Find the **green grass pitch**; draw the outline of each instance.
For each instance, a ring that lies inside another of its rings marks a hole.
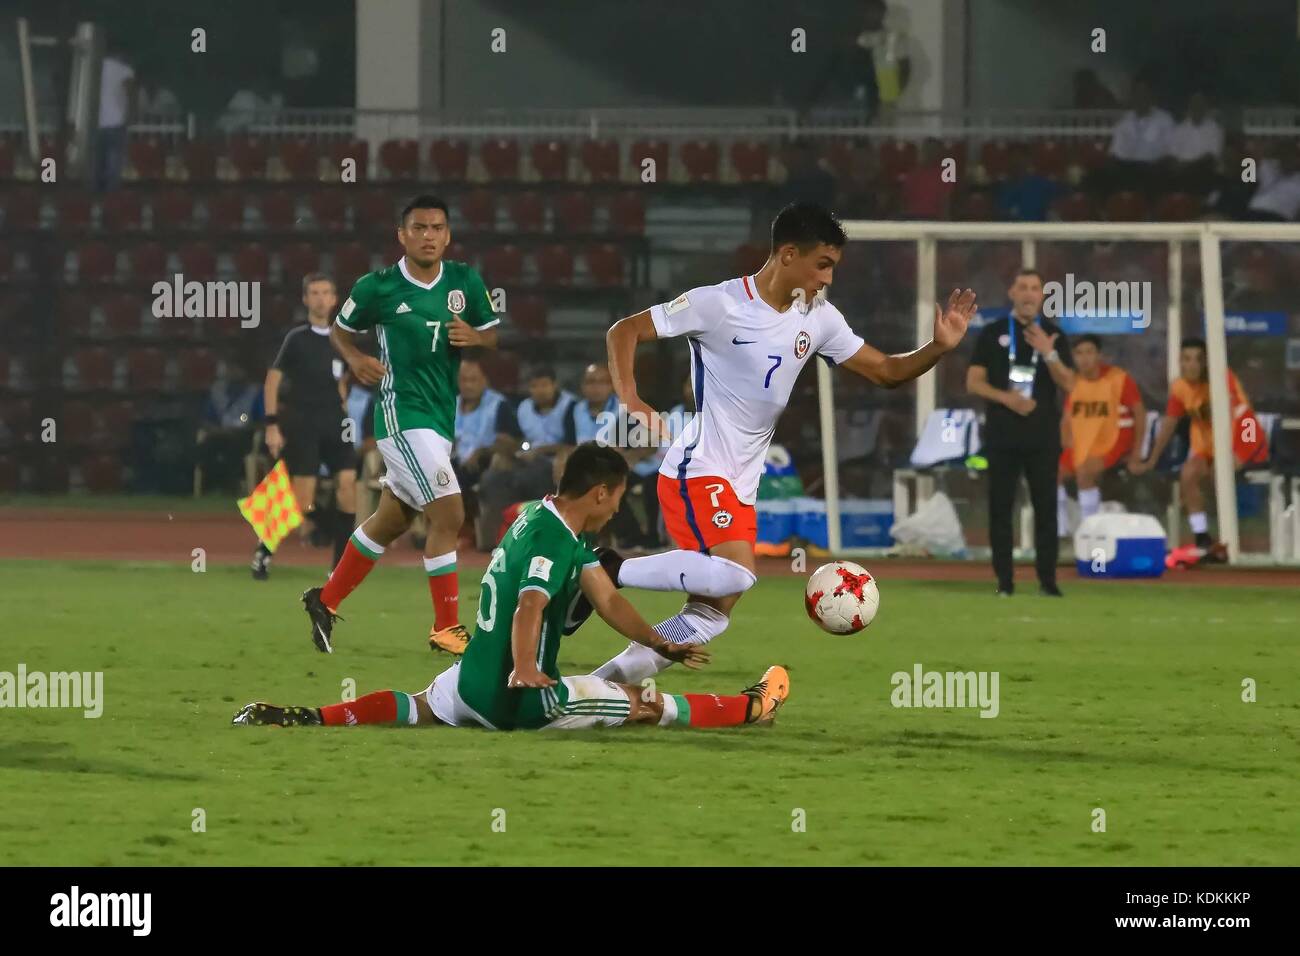
[[[348,677],[359,690],[423,688],[450,659],[427,651],[428,592],[417,568],[380,567],[345,606],[332,658],[313,650],[297,596],[319,576],[303,569],[277,568],[270,583],[253,583],[244,568],[0,561],[0,671],[104,671],[105,710],[98,720],[68,710],[0,709],[0,864],[613,864],[862,864],[1293,865],[1300,861],[1300,804],[1295,799],[1300,732],[1300,599],[1283,589],[1070,585],[1064,602],[1027,594],[997,601],[986,584],[891,581],[881,561],[882,611],[868,632],[844,639],[822,634],[803,615],[800,578],[764,579],[741,603],[709,669],[661,675],[664,690],[733,693],[776,661],[791,667],[793,695],[775,727],[704,731],[642,727],[595,731],[502,734],[444,728],[282,729],[231,727],[231,715],[247,700],[319,705],[337,700]],[[897,709],[890,705],[893,672],[926,669],[1000,672],[1000,714],[985,720],[973,709]],[[567,641],[560,660],[566,673],[585,673],[624,645],[596,620]],[[680,606],[677,595],[627,592],[652,621]],[[477,596],[476,575],[462,581],[465,619]],[[1244,678],[1257,681],[1257,702],[1242,702]],[[1094,808],[1106,811],[1106,832],[1093,832]],[[206,830],[194,831],[194,810],[202,809]]]

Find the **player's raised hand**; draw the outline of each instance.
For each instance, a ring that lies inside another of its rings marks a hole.
[[[658,654],[674,662],[682,664],[690,669],[700,669],[711,662],[711,654],[700,645],[675,643],[666,641],[655,649]]]
[[[557,682],[534,666],[523,671],[512,670],[507,679],[507,688],[542,688],[555,686]]]
[[[1040,354],[1045,356],[1054,350],[1058,335],[1054,334],[1048,335],[1037,323],[1032,323],[1024,329],[1025,339],[1032,348]]]
[[[378,385],[387,374],[388,369],[380,360],[372,356],[361,354],[350,366],[353,375],[364,385],[371,387]]]
[[[481,345],[484,337],[482,333],[457,316],[453,318],[448,328],[448,338],[451,345],[457,347],[469,347]]]
[[[933,334],[934,341],[945,350],[950,350],[956,347],[962,339],[976,310],[976,295],[970,288],[963,291],[953,290],[944,310],[936,302],[936,315]]]

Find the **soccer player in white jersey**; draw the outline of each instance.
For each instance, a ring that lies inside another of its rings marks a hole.
[[[670,447],[658,473],[658,496],[667,529],[680,550],[624,560],[607,551],[601,561],[619,586],[685,591],[689,595],[681,612],[655,627],[669,641],[703,644],[721,634],[738,599],[756,582],[754,546],[756,539],[755,498],[768,446],[801,370],[816,354],[882,387],[893,388],[921,376],[961,342],[975,309],[975,293],[953,291],[944,310],[937,306],[931,342],[910,353],[889,356],[863,342],[825,295],[847,239],[839,222],[825,209],[809,202],[786,206],[772,222],[770,258],[758,273],[695,289],[616,323],[607,334],[609,365],[617,394],[629,414],[645,416],[654,435],[659,424],[653,409],[640,397],[633,369],[637,345],[660,338],[684,336],[688,339],[697,415]],[[594,672],[605,679],[635,684],[672,663],[644,645],[634,644]]]

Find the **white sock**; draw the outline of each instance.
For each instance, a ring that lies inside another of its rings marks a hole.
[[[363,527],[358,527],[353,531],[352,536],[354,542],[366,550],[377,556],[382,554],[386,551],[385,547],[374,541],[365,534]]]
[[[675,550],[659,554],[627,559],[621,566],[618,582],[621,586],[663,591],[684,591],[688,593],[712,597],[720,597],[744,592],[756,582],[756,576],[746,568],[728,559],[685,550]]]
[[[1200,534],[1208,532],[1208,517],[1205,511],[1189,513],[1188,518],[1189,524],[1193,534]]]
[[[663,713],[658,723],[659,726],[664,727],[672,726],[676,722],[679,711],[676,699],[672,694],[660,694],[659,696],[662,702],[663,709]]]
[[[427,574],[431,574],[436,571],[447,566],[456,564],[457,558],[457,552],[453,551],[444,554],[432,557],[425,556],[423,559],[424,568]]]
[[[1068,499],[1064,486],[1058,484],[1057,503],[1057,524],[1059,532],[1063,532],[1068,528],[1069,522],[1067,505]]]
[[[668,640],[675,643],[705,644],[723,632],[729,623],[727,615],[710,606],[695,602],[688,602],[679,613],[655,626],[655,631]],[[635,685],[669,667],[673,663],[642,644],[632,643],[625,650],[595,670],[592,675],[614,682]]]
[[[1095,487],[1087,489],[1080,489],[1078,493],[1078,499],[1082,518],[1086,518],[1098,512],[1101,501],[1100,489]]]

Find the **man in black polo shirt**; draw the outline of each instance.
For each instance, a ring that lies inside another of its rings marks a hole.
[[[1032,268],[1019,270],[1008,292],[1011,303],[1011,316],[989,322],[978,336],[967,376],[967,391],[988,401],[982,448],[989,464],[989,535],[999,595],[1008,596],[1014,592],[1012,553],[1013,505],[1021,472],[1027,478],[1034,515],[1036,566],[1042,594],[1060,597],[1055,578],[1058,547],[1055,496],[1057,464],[1061,449],[1059,388],[1068,392],[1074,384],[1069,343],[1059,328],[1039,314],[1044,300],[1042,276]]]
[[[345,393],[340,383],[346,366],[329,341],[329,329],[338,299],[333,281],[322,273],[312,273],[303,278],[303,302],[308,312],[308,323],[289,330],[265,379],[264,392],[267,425],[265,439],[270,454],[285,461],[301,511],[333,542],[335,565],[355,527],[356,452],[350,436],[344,435]],[[317,479],[323,464],[336,481],[337,510],[318,513],[313,510]],[[266,579],[272,554],[262,545],[258,545],[251,565],[254,579]]]

